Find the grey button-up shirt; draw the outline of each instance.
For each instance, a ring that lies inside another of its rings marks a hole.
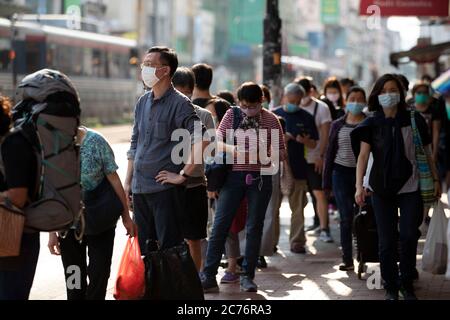
[[[194,134],[195,122],[201,122],[190,100],[172,87],[159,99],[154,99],[153,93],[149,92],[143,95],[136,104],[134,125],[131,140],[131,147],[128,153],[128,160],[134,160],[134,168],[132,184],[132,192],[136,194],[149,194],[163,191],[174,187],[170,185],[162,185],[156,182],[155,178],[159,172],[165,170],[177,173],[183,169],[184,164],[178,165],[174,164],[171,158],[172,150],[180,141],[171,141],[171,137],[174,130],[179,129],[187,129],[191,135],[191,143],[196,143],[200,141],[202,137],[197,137],[194,141]]]

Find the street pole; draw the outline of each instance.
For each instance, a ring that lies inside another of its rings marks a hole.
[[[17,86],[17,64],[16,62],[17,58],[17,54],[15,49],[16,35],[17,32],[16,27],[16,23],[18,19],[18,13],[17,15],[16,13],[12,15],[11,20],[11,28],[10,33],[11,31],[10,40],[11,44],[10,45],[10,55],[9,57],[12,64],[12,85],[11,100],[12,100],[14,104],[16,99],[16,94],[15,94]]]
[[[282,23],[280,17],[279,18],[278,0],[266,0],[266,15],[264,21],[264,33],[263,56],[263,83],[271,89],[272,94],[273,106],[277,106],[280,104],[282,97],[282,66],[281,62],[282,48],[282,37],[281,33]]]

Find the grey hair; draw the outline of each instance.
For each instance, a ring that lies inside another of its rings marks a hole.
[[[284,89],[284,94],[287,95],[300,95],[305,96],[306,92],[304,88],[300,85],[295,83],[289,83]]]

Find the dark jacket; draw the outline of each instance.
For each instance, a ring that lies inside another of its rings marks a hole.
[[[347,115],[345,115],[332,122],[330,130],[328,147],[325,155],[323,177],[323,186],[322,184],[324,190],[332,190],[332,175],[334,167],[334,163],[336,158],[339,146],[338,145],[339,132],[346,123]]]

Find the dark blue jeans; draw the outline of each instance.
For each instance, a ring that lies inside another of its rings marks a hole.
[[[343,263],[353,263],[353,253],[352,249],[353,243],[352,230],[354,215],[354,201],[356,190],[355,186],[356,184],[356,169],[342,166],[335,164],[332,179],[333,192],[335,196],[336,201],[340,216],[340,230],[341,244],[343,256]]]
[[[34,278],[40,250],[40,238],[39,233],[34,233],[32,234],[23,234],[21,246],[21,252],[19,257],[5,258],[0,258],[0,300],[28,300]]]
[[[166,249],[180,245],[183,241],[182,223],[185,201],[185,188],[177,186],[165,191],[152,194],[133,194],[134,218],[138,228],[138,234],[141,251],[144,256],[148,252],[146,244],[147,240],[158,241],[161,249]],[[156,248],[152,248],[154,251]]]
[[[388,290],[397,290],[402,286],[411,288],[413,283],[414,273],[416,265],[416,258],[419,235],[419,228],[423,219],[423,204],[420,191],[397,195],[390,199],[383,198],[374,193],[372,197],[373,208],[375,214],[379,239],[379,248],[381,271],[381,275],[385,282],[385,288]],[[400,258],[400,276],[397,261],[398,255]],[[398,216],[398,207],[400,210],[400,220]],[[399,239],[400,241],[400,253],[398,246]]]
[[[248,213],[246,225],[246,242],[245,255],[242,267],[245,275],[253,279],[255,275],[256,265],[260,250],[263,229],[266,210],[270,200],[272,191],[272,176],[260,176],[259,173],[252,172],[230,172],[224,185],[220,192],[215,215],[212,233],[208,243],[206,262],[204,269],[204,273],[207,278],[213,278],[217,275],[217,271],[225,248],[225,244],[227,236],[242,199],[246,196],[248,200]],[[256,179],[251,186],[246,186],[245,177],[249,173]]]

